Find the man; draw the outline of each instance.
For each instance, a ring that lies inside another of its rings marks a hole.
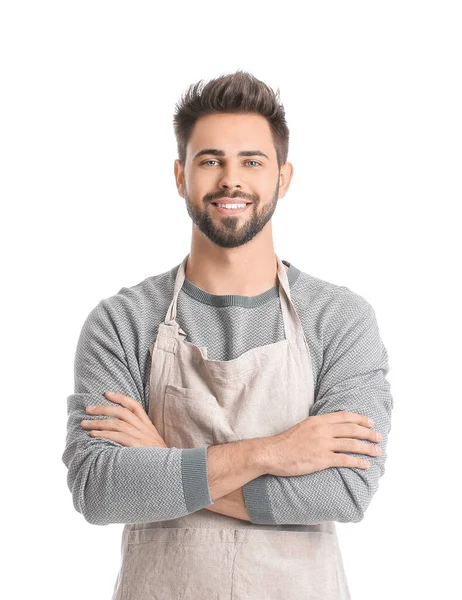
[[[190,253],[170,271],[152,277],[99,302],[86,319],[78,343],[75,365],[75,393],[68,397],[68,435],[63,456],[76,509],[92,524],[125,523],[122,541],[122,563],[112,599],[191,598],[276,599],[323,598],[350,598],[334,522],[360,522],[383,476],[393,400],[387,380],[388,359],[371,305],[355,292],[304,273],[274,253],[271,219],[279,199],[286,195],[294,169],[287,160],[289,132],[282,107],[272,89],[246,72],[238,72],[190,87],[176,111],[174,123],[179,158],[175,162],[176,185],[193,223]],[[167,220],[166,227],[175,237],[175,223]]]

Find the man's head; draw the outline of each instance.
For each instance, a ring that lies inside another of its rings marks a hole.
[[[222,247],[235,247],[246,243],[261,231],[272,217],[279,197],[283,197],[288,189],[293,171],[292,165],[287,162],[289,131],[285,120],[284,107],[278,103],[278,96],[265,84],[249,74],[239,71],[213,80],[200,89],[202,81],[191,86],[178,104],[174,119],[174,125],[179,157],[175,162],[175,175],[179,193],[185,200],[188,212],[195,226],[214,243]],[[244,211],[239,213],[226,213],[227,209],[218,209],[215,203],[231,203],[248,203]]]

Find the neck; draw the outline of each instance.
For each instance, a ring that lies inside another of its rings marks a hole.
[[[206,292],[217,295],[231,295],[254,296],[263,293],[277,284],[277,261],[271,236],[257,236],[249,242],[236,248],[223,248],[212,243],[204,235],[200,237],[193,237],[185,272],[187,279]],[[289,268],[284,265],[286,272]]]

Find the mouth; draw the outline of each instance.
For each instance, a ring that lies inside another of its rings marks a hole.
[[[252,204],[251,202],[247,202],[240,199],[239,198],[233,199],[226,198],[216,202],[212,203],[215,208],[219,213],[231,215],[238,214],[245,212],[250,204]],[[226,208],[227,204],[229,207],[233,206],[233,208]]]

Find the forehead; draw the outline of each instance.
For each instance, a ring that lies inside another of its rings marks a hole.
[[[188,156],[193,156],[203,148],[215,148],[224,150],[226,154],[230,152],[234,153],[239,150],[256,149],[263,151],[271,158],[276,157],[270,126],[266,118],[258,114],[253,113],[247,114],[217,113],[200,117],[195,124],[188,145]]]

